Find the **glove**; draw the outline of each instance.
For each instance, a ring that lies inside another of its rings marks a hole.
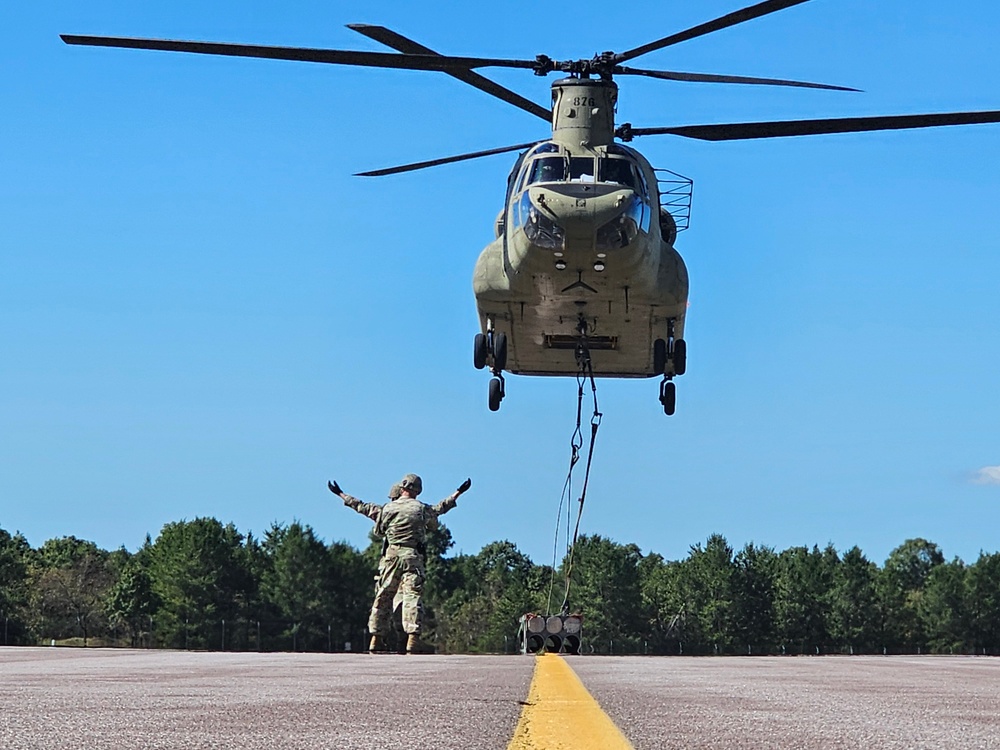
[[[464,493],[469,490],[472,484],[471,478],[467,478],[459,487],[457,490],[457,494],[460,495]]]
[[[335,481],[328,481],[328,487],[330,491],[336,495],[341,495],[342,491],[338,483],[334,480]]]

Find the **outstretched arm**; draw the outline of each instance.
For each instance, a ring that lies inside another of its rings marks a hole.
[[[328,481],[328,487],[331,492],[341,498],[346,506],[365,516],[377,522],[383,506],[369,503],[365,503],[355,497],[343,492],[338,483],[335,481]]]
[[[458,498],[467,491],[471,486],[471,479],[467,478],[459,487],[456,491],[432,507],[436,515],[441,515],[456,507]]]

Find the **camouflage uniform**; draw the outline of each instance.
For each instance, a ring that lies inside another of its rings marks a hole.
[[[344,504],[375,521],[375,534],[384,539],[383,551],[379,564],[375,595],[368,624],[369,631],[374,635],[384,635],[389,631],[395,598],[398,594],[402,604],[402,619],[404,631],[411,635],[420,635],[423,613],[421,598],[425,576],[424,561],[426,532],[437,527],[438,517],[456,506],[459,493],[454,493],[432,507],[412,497],[400,497],[384,505],[365,503],[350,495],[344,495]]]

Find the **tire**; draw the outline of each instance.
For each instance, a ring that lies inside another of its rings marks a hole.
[[[495,412],[499,410],[501,401],[503,396],[502,389],[502,384],[499,378],[491,378],[489,385],[489,410]]]
[[[686,371],[686,343],[683,339],[679,339],[674,342],[673,361],[675,375],[683,375]]]
[[[670,416],[675,413],[676,405],[676,387],[674,383],[668,381],[662,385],[660,400],[666,415]]]
[[[505,369],[507,360],[507,338],[506,334],[502,332],[494,333],[494,369],[498,372]]]
[[[487,358],[487,339],[485,335],[481,333],[476,333],[474,341],[474,365],[476,369],[482,369],[485,367]]]
[[[665,372],[667,357],[667,349],[666,342],[660,338],[656,338],[653,343],[653,367],[655,375],[661,375]]]

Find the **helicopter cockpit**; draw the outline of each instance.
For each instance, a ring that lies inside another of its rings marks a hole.
[[[597,198],[613,194],[619,195],[620,215],[597,230],[596,242],[599,249],[606,250],[628,246],[641,232],[648,232],[653,215],[647,184],[640,166],[625,147],[610,146],[605,154],[580,156],[571,154],[557,143],[547,142],[538,145],[526,153],[516,166],[512,182],[515,196],[513,216],[515,227],[523,227],[533,242],[543,247],[557,248],[563,243],[564,233],[555,216],[547,217],[533,205],[529,188],[544,185],[563,195],[573,198]]]
[[[606,185],[612,189],[628,188],[648,200],[648,191],[640,168],[623,148],[608,149],[607,156],[577,156],[569,154],[554,143],[543,143],[529,151],[518,165],[520,169],[520,178],[517,182],[517,193],[538,183],[591,184]]]

